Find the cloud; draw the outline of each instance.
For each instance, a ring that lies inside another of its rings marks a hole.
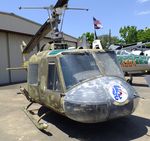
[[[137,15],[142,16],[142,15],[146,15],[150,14],[150,11],[142,11],[138,13],[137,14]]]
[[[144,3],[150,1],[150,0],[137,0],[137,2],[142,3]]]

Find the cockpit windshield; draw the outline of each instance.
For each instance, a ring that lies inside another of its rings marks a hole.
[[[117,60],[115,52],[111,51],[106,51],[108,52],[96,52],[96,56],[98,60],[99,65],[103,68],[103,71],[105,75],[114,76],[118,76],[123,78],[124,76],[121,68],[120,67],[120,66]]]
[[[60,59],[60,63],[61,65],[64,78],[64,79],[66,86],[67,89],[78,83],[96,76],[101,75],[100,71],[94,59],[92,54],[88,53],[65,53]]]
[[[60,62],[64,79],[65,83],[67,89],[71,87],[76,84],[88,79],[102,75],[105,76],[116,76],[124,78],[124,76],[119,64],[117,60],[115,52],[111,51],[106,51],[108,52],[99,52],[91,53],[87,52],[81,53],[77,52],[79,53],[70,53],[65,52],[61,54],[63,54],[60,58]],[[95,54],[95,57],[92,56]]]

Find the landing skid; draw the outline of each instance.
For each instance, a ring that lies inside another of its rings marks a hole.
[[[48,128],[48,124],[45,122],[41,123],[43,122],[40,122],[42,118],[50,113],[52,111],[49,111],[40,116],[41,117],[37,116],[39,115],[37,114],[39,109],[33,109],[29,110],[29,107],[33,104],[35,103],[31,102],[27,107],[23,108],[23,110],[25,113],[33,123],[39,130],[44,131]],[[36,120],[35,116],[39,117],[38,118]]]
[[[127,82],[132,85],[133,83],[133,78],[132,74],[129,74],[129,77],[131,78],[127,79]]]

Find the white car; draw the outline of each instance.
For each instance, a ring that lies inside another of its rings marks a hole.
[[[146,56],[150,56],[150,50],[146,50],[145,52],[144,50],[144,55]]]
[[[137,55],[139,55],[143,52],[140,50],[134,50],[133,49],[132,54]]]

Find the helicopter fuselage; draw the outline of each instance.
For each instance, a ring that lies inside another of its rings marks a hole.
[[[52,50],[40,52],[36,55],[34,55],[30,58],[28,68],[28,92],[33,101],[47,107],[76,121],[84,123],[93,123],[106,121],[112,119],[121,117],[129,115],[134,111],[137,105],[138,101],[138,96],[134,88],[127,83],[124,78],[123,73],[113,51],[106,51],[98,49],[80,49],[68,50]]]

